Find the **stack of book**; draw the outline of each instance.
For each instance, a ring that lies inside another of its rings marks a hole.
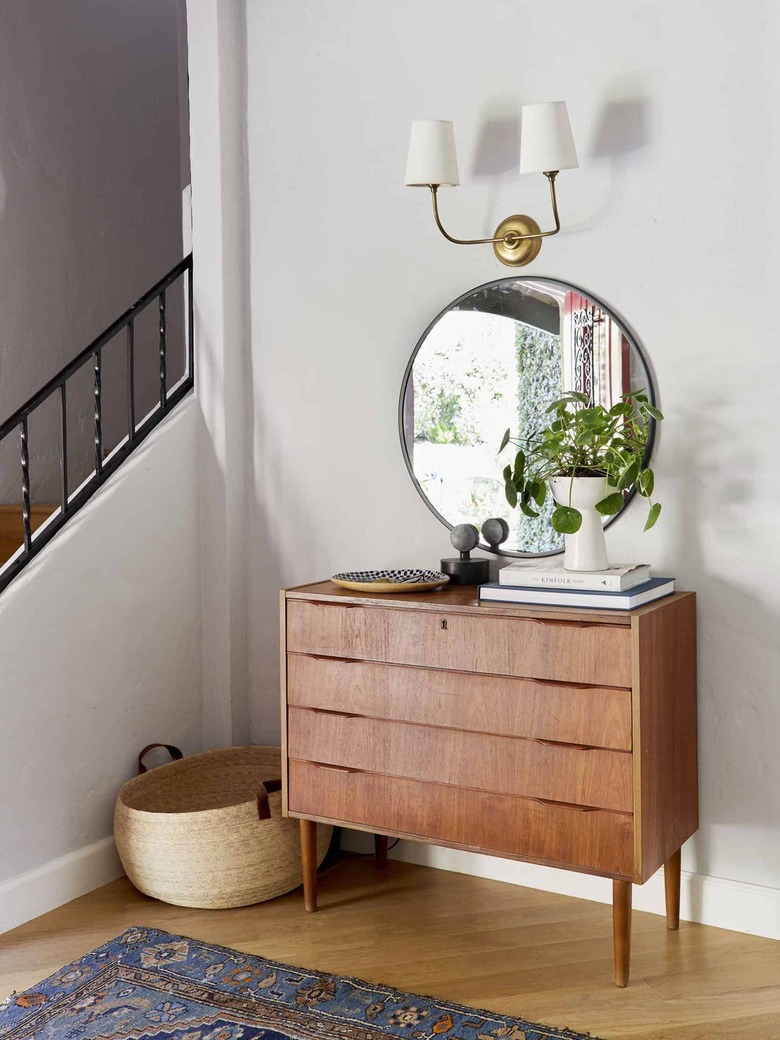
[[[650,603],[674,592],[675,583],[673,578],[651,576],[649,564],[613,565],[602,571],[585,572],[564,570],[562,561],[547,561],[524,561],[511,564],[499,570],[499,581],[479,586],[479,601],[540,605],[627,610]]]

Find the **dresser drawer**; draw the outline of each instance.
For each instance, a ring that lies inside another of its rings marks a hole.
[[[523,798],[339,768],[290,759],[289,766],[289,812],[307,817],[317,817],[420,839],[627,878],[633,875],[633,817],[628,814],[581,808]]]
[[[628,812],[632,810],[632,755],[628,753],[433,727],[326,712],[317,709],[291,708],[288,715],[288,749],[291,757],[420,780]]]
[[[488,614],[350,606],[302,600],[287,600],[287,647],[292,652],[474,672],[621,687],[631,686],[631,638],[628,626],[570,621],[551,621],[527,618],[510,618]]]
[[[473,674],[445,670],[386,665],[369,662],[295,654],[287,654],[287,698],[290,705],[353,713],[366,716],[510,736],[529,737],[629,751],[632,747],[630,690],[606,687],[560,684],[548,681]]]

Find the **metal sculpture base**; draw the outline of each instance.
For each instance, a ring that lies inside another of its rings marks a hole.
[[[447,558],[441,560],[441,571],[450,576],[450,585],[478,585],[490,581],[489,566],[489,561],[484,559],[475,559]]]

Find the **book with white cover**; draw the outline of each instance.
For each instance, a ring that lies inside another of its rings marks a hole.
[[[500,585],[523,587],[565,588],[599,591],[625,591],[650,580],[650,564],[615,564],[602,571],[565,571],[562,557],[557,560],[547,559],[543,560],[519,561],[502,568],[499,572],[498,579]]]
[[[607,609],[630,610],[674,593],[675,582],[672,578],[656,577],[630,590],[620,591],[595,591],[579,589],[535,588],[503,586],[496,582],[479,585],[478,594],[480,602],[498,602],[553,607],[581,607]]]

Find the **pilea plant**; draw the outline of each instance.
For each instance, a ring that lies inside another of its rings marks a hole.
[[[648,501],[649,511],[644,530],[651,529],[661,512],[661,503],[653,503],[654,475],[651,469],[643,465],[647,448],[651,419],[662,420],[663,414],[652,405],[643,390],[626,394],[609,410],[600,405],[590,405],[588,395],[571,391],[551,404],[545,413],[552,416],[549,424],[533,433],[523,442],[512,438],[509,428],[504,434],[499,453],[512,443],[517,449],[513,465],[507,465],[503,470],[506,498],[512,508],[519,507],[526,516],[538,517],[535,507],[543,506],[548,490],[548,480],[554,476],[587,477],[606,477],[609,492],[595,507],[600,514],[607,516],[617,513],[623,505],[625,496],[633,488]],[[561,534],[576,534],[582,523],[582,513],[570,505],[559,504],[552,512],[552,527]]]

